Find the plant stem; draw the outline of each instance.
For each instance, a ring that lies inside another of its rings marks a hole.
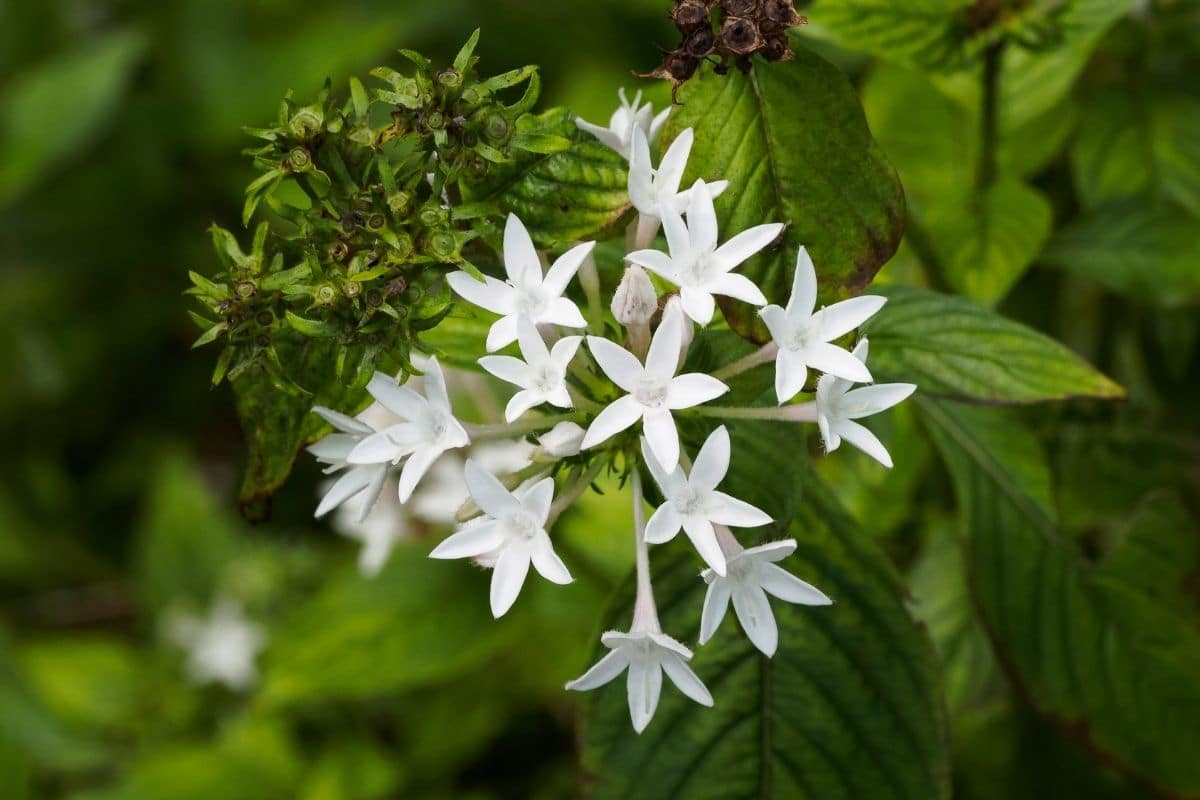
[[[692,413],[701,416],[725,419],[760,420],[794,422],[816,422],[816,405],[811,403],[788,405],[773,408],[706,406],[699,406],[688,410]]]
[[[567,421],[580,421],[584,415],[580,412],[570,412],[560,414],[537,417],[523,422],[478,425],[464,424],[472,443],[499,439],[512,438],[549,429],[560,422]]]
[[[645,538],[646,523],[641,472],[635,467],[632,473],[634,533],[635,538],[636,580],[637,587],[634,614],[631,630],[657,632],[661,631],[653,595],[648,560],[648,548]]]
[[[577,476],[564,493],[553,502],[545,527],[549,528],[566,509],[575,502],[594,481],[605,466],[605,462],[599,460],[585,472]]]
[[[976,196],[982,196],[995,181],[997,169],[998,127],[998,120],[1000,89],[1005,41],[1001,39],[988,46],[984,54],[982,81],[982,96],[980,126],[980,149],[976,177]]]
[[[713,376],[720,380],[726,380],[759,365],[767,363],[776,357],[778,350],[778,344],[771,342],[742,358],[714,372]]]

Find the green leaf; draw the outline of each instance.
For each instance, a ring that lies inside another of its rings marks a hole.
[[[290,327],[306,336],[314,338],[327,338],[335,336],[338,331],[338,327],[331,323],[307,319],[300,316],[289,310],[285,312],[287,321]]]
[[[966,36],[961,13],[971,0],[819,0],[808,13],[809,19],[819,32],[848,48],[871,53],[897,63],[915,64],[927,67],[956,66],[962,59]]]
[[[774,221],[788,223],[782,245],[750,260],[739,270],[757,283],[771,302],[787,303],[799,245],[806,245],[816,264],[824,302],[861,291],[896,250],[902,234],[905,213],[903,193],[897,175],[870,134],[853,87],[839,70],[806,48],[798,47],[795,61],[773,64],[755,61],[748,76],[734,70],[722,77],[705,68],[680,91],[681,105],[670,116],[664,138],[668,140],[690,126],[696,133],[685,185],[699,177],[728,179],[732,186],[715,201],[724,239],[755,225]],[[766,330],[750,306],[732,301],[721,305],[732,327],[743,336],[765,341]]]
[[[1085,117],[1070,152],[1075,183],[1085,204],[1092,207],[1114,198],[1154,193],[1177,203],[1196,217],[1200,217],[1200,101],[1182,94],[1172,94],[1124,86],[1099,92],[1088,100]]]
[[[1101,756],[1164,791],[1181,796],[1200,797],[1200,764],[1189,755],[1200,751],[1200,729],[1194,723],[1200,713],[1200,632],[1188,576],[1200,569],[1200,538],[1196,525],[1173,495],[1150,498],[1137,512],[1114,549],[1094,562],[1087,559],[1057,525],[1047,468],[1036,436],[997,412],[920,400],[923,414],[953,477],[969,542],[967,556],[974,599],[1007,670],[1039,712]]]
[[[801,474],[804,496],[789,534],[799,540],[798,552],[780,565],[832,595],[836,605],[816,608],[772,603],[780,629],[780,649],[768,660],[750,645],[730,614],[711,642],[698,650],[692,665],[715,697],[715,708],[700,707],[666,683],[654,720],[642,735],[633,734],[628,716],[624,677],[586,696],[584,767],[591,774],[593,798],[810,798],[824,800],[906,798],[924,800],[949,797],[948,770],[936,665],[928,640],[902,607],[900,583],[886,560],[858,531],[825,487],[805,470]],[[696,634],[704,592],[693,554],[681,544],[667,557],[652,549],[655,589],[664,630],[687,642]],[[632,586],[626,586],[621,600],[606,621],[609,627],[626,628],[631,612]]]
[[[922,394],[983,403],[1028,403],[1062,400],[1074,397],[1120,398],[1124,390],[1058,342],[1022,324],[1007,319],[968,300],[921,289],[897,286],[879,286],[875,291],[889,299],[878,315],[864,326],[861,333],[870,337],[870,366],[877,380],[916,382]]]
[[[1139,300],[1166,306],[1191,305],[1200,300],[1200,243],[1196,219],[1171,204],[1135,197],[1106,202],[1056,234],[1044,252],[1042,260],[1049,265],[1059,267],[1096,281],[1113,290]]]
[[[426,543],[397,548],[382,572],[368,580],[353,570],[344,571],[285,623],[267,656],[261,702],[274,707],[334,699],[364,699],[433,682],[443,682],[468,669],[479,667],[511,641],[509,629],[495,623],[487,609],[485,585],[469,564],[431,564]]]
[[[983,195],[966,202],[959,198],[951,198],[930,207],[923,223],[940,262],[942,274],[956,291],[980,301],[993,304],[1004,298],[1038,255],[1051,232],[1052,212],[1049,203],[1041,193],[1015,178],[1001,176]]]
[[[128,28],[91,39],[83,48],[74,47],[9,82],[0,96],[0,106],[6,110],[0,118],[0,207],[34,183],[57,163],[75,153],[102,130],[113,116],[149,40],[139,30]]]
[[[547,154],[522,151],[512,153],[508,161],[492,170],[484,181],[464,186],[464,200],[472,203],[493,202],[504,213],[515,213],[521,218],[538,244],[549,249],[561,249],[581,240],[611,238],[630,209],[627,192],[627,166],[623,158],[576,128],[573,113],[560,108],[548,111],[536,118],[522,118],[514,137],[518,142],[552,144]],[[561,150],[558,137],[570,142],[569,149]],[[537,137],[523,135],[526,130],[536,131]]]

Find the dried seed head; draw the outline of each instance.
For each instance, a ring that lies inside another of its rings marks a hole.
[[[765,17],[772,22],[789,27],[799,24],[799,16],[794,7],[792,0],[765,0],[763,11]]]
[[[766,42],[761,52],[764,57],[769,61],[774,62],[787,60],[791,60],[795,55],[792,51],[784,34],[776,34],[767,38]]]
[[[760,3],[759,0],[722,0],[722,6],[727,16],[736,17],[751,17],[756,15],[759,10]]]
[[[695,31],[686,38],[683,47],[687,54],[697,59],[703,58],[712,52],[717,40],[715,35],[710,28],[702,28]]]
[[[664,67],[672,79],[681,82],[691,78],[700,63],[697,59],[683,52],[676,51],[668,54],[664,61]]]
[[[678,0],[672,14],[673,22],[680,31],[688,32],[701,27],[706,27],[711,24],[709,7],[700,0]]]
[[[722,28],[721,39],[726,48],[732,53],[738,55],[750,55],[763,45],[763,39],[756,24],[752,20],[744,18],[731,16],[726,19]]]

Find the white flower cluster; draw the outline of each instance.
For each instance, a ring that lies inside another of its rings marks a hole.
[[[743,549],[730,528],[756,528],[773,523],[764,511],[719,490],[732,461],[727,428],[718,426],[691,459],[681,445],[675,416],[723,396],[730,388],[717,376],[682,370],[695,325],[706,326],[715,318],[717,296],[757,305],[773,341],[749,357],[718,371],[723,379],[774,360],[778,409],[705,408],[704,417],[753,417],[817,423],[828,451],[846,441],[889,467],[892,460],[877,438],[855,420],[893,406],[915,390],[912,384],[850,386],[871,381],[864,338],[851,353],[833,344],[881,309],[884,298],[860,297],[817,310],[816,271],[805,249],[799,249],[792,296],[786,307],[769,305],[760,288],[735,269],[780,238],[782,223],[760,224],[721,242],[713,199],[729,187],[725,181],[679,189],[693,142],[692,130],[681,132],[654,168],[649,145],[665,118],[624,96],[607,130],[579,120],[578,125],[629,159],[629,198],[639,217],[630,227],[627,270],[609,305],[621,335],[597,313],[603,309],[592,259],[593,241],[579,244],[545,267],[522,221],[510,214],[502,240],[505,280],[456,272],[447,279],[458,297],[498,316],[487,336],[483,370],[517,388],[504,410],[505,424],[466,425],[454,416],[444,373],[435,358],[425,364],[423,393],[378,373],[366,388],[391,418],[365,413],[353,418],[326,408],[313,409],[337,429],[310,449],[336,477],[317,508],[317,516],[352,502],[361,520],[369,514],[394,468],[400,467],[395,497],[408,505],[428,472],[447,452],[541,433],[530,463],[512,469],[492,468],[469,456],[461,468],[467,496],[451,499],[440,516],[459,520],[459,528],[430,553],[434,559],[470,559],[491,570],[491,611],[498,618],[514,605],[531,568],[556,585],[571,583],[572,575],[555,550],[550,533],[559,515],[608,467],[626,470],[633,486],[637,593],[631,629],[601,637],[610,652],[567,689],[595,689],[625,672],[633,728],[642,732],[657,708],[664,672],[682,692],[700,704],[712,705],[712,696],[688,665],[693,653],[660,627],[651,587],[648,548],[685,533],[706,566],[701,576],[708,586],[698,640],[703,644],[714,635],[730,604],[751,642],[769,657],[777,649],[778,631],[767,595],[801,605],[829,605],[830,598],[777,565],[797,548],[793,539]],[[651,477],[663,501],[646,521],[644,474]],[[566,291],[582,269],[580,284],[593,318],[588,320]],[[809,369],[822,372],[812,403],[790,403],[807,385]],[[364,568],[379,569],[381,556],[364,554]],[[673,288],[662,297],[646,271]],[[661,226],[668,252],[651,247]],[[515,343],[520,356],[495,353]],[[391,539],[377,531],[384,555]]]

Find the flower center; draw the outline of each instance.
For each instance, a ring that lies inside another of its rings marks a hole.
[[[668,383],[657,379],[643,378],[637,384],[633,394],[636,401],[648,408],[661,408],[665,403],[668,391]]]
[[[528,287],[521,290],[517,305],[519,313],[527,317],[536,323],[544,313],[548,304],[548,299],[540,289]]]
[[[679,492],[673,499],[674,504],[678,512],[683,515],[691,515],[699,513],[703,510],[705,498],[703,494],[690,487],[687,487]]]
[[[511,536],[521,541],[530,541],[540,528],[531,515],[521,509],[509,514],[506,520],[506,525]]]
[[[796,352],[806,350],[810,345],[812,330],[809,326],[805,325],[793,327],[783,344],[789,351]]]
[[[533,380],[534,389],[543,394],[548,394],[555,390],[561,383],[563,377],[561,373],[551,365],[547,364],[539,368],[535,373]]]
[[[691,260],[680,271],[680,277],[687,283],[693,285],[702,285],[708,282],[712,276],[713,268],[709,253],[701,253]]]

